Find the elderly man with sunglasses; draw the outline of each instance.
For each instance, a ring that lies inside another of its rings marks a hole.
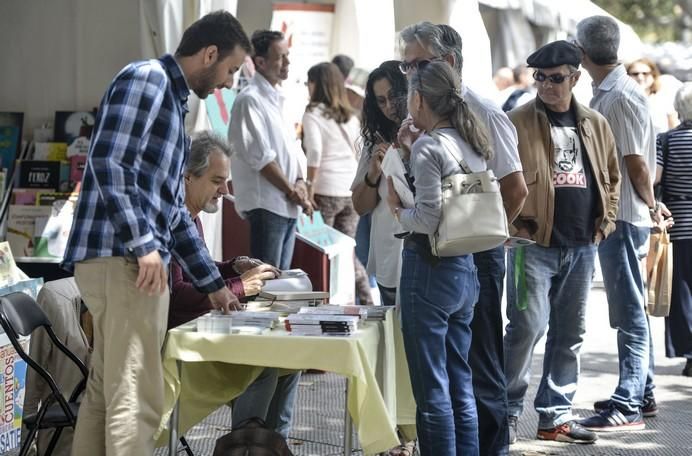
[[[579,425],[570,411],[579,375],[579,354],[585,329],[585,309],[594,271],[597,244],[615,230],[620,178],[614,137],[606,119],[597,112],[578,103],[571,93],[580,76],[581,50],[564,40],[546,44],[528,57],[527,64],[534,69],[537,91],[536,99],[510,112],[508,116],[518,131],[520,157],[529,193],[521,212],[513,224],[517,236],[532,239],[536,244],[514,249],[509,253],[507,311],[509,320],[504,341],[505,366],[510,422],[515,436],[517,421],[522,412],[524,398],[529,385],[531,360],[535,345],[548,329],[542,375],[534,403],[539,416],[537,439],[566,442],[593,443],[597,435]]]

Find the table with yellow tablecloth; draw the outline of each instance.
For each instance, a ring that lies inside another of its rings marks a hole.
[[[384,321],[366,321],[356,334],[346,337],[293,336],[282,329],[276,329],[261,335],[199,333],[191,330],[175,329],[169,332],[163,356],[165,395],[165,412],[159,431],[159,443],[165,445],[169,417],[179,400],[179,432],[184,432],[199,422],[220,406],[241,394],[260,373],[263,367],[275,367],[294,370],[312,368],[336,373],[348,378],[348,411],[358,433],[360,442],[366,455],[381,452],[397,445],[396,425],[410,425],[415,423],[415,412],[399,328],[393,311],[389,311]]]

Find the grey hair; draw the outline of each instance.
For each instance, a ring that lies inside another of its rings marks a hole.
[[[460,35],[450,26],[444,24],[436,25],[427,21],[423,21],[408,26],[400,32],[400,38],[404,45],[416,42],[419,44],[431,54],[438,58],[443,58],[450,55],[454,56],[454,68],[460,75],[463,67],[462,46],[462,41]]]
[[[469,108],[461,93],[461,77],[445,62],[434,61],[414,73],[409,82],[410,95],[417,91],[434,113],[443,118],[449,120],[453,127],[465,141],[469,143],[474,150],[486,160],[492,158],[492,151],[487,130]]]
[[[679,116],[681,121],[692,120],[692,82],[685,82],[677,92],[675,98],[674,103],[674,107]]]
[[[208,131],[204,131],[195,135],[192,140],[190,154],[186,166],[186,173],[193,176],[198,177],[202,176],[207,170],[209,166],[210,158],[211,153],[215,151],[222,153],[225,157],[230,159],[231,155],[231,148],[225,139],[215,133]]]
[[[608,65],[617,63],[618,57],[618,51],[620,40],[620,32],[617,22],[612,18],[608,16],[591,16],[580,21],[577,25],[577,41],[591,61],[598,65]]]

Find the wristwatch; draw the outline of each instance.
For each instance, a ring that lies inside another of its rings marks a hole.
[[[652,216],[657,213],[660,209],[661,207],[661,203],[658,201],[656,201],[654,206],[653,207],[649,207],[649,212],[651,216]]]

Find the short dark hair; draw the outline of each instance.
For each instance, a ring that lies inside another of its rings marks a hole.
[[[334,56],[331,62],[336,65],[343,76],[344,80],[347,78],[351,70],[354,66],[354,62],[353,59],[346,55],[342,54],[337,54],[339,55]]]
[[[220,10],[208,14],[196,21],[185,30],[175,54],[182,57],[191,56],[195,54],[200,50],[209,46],[214,45],[218,48],[219,58],[224,58],[228,55],[233,52],[236,46],[240,46],[245,52],[250,53],[251,49],[250,42],[247,35],[239,21],[231,14],[226,11]]]
[[[284,40],[284,34],[278,31],[264,30],[256,30],[252,35],[251,40],[254,51],[253,58],[258,57],[266,57],[270,47],[274,42]]]

